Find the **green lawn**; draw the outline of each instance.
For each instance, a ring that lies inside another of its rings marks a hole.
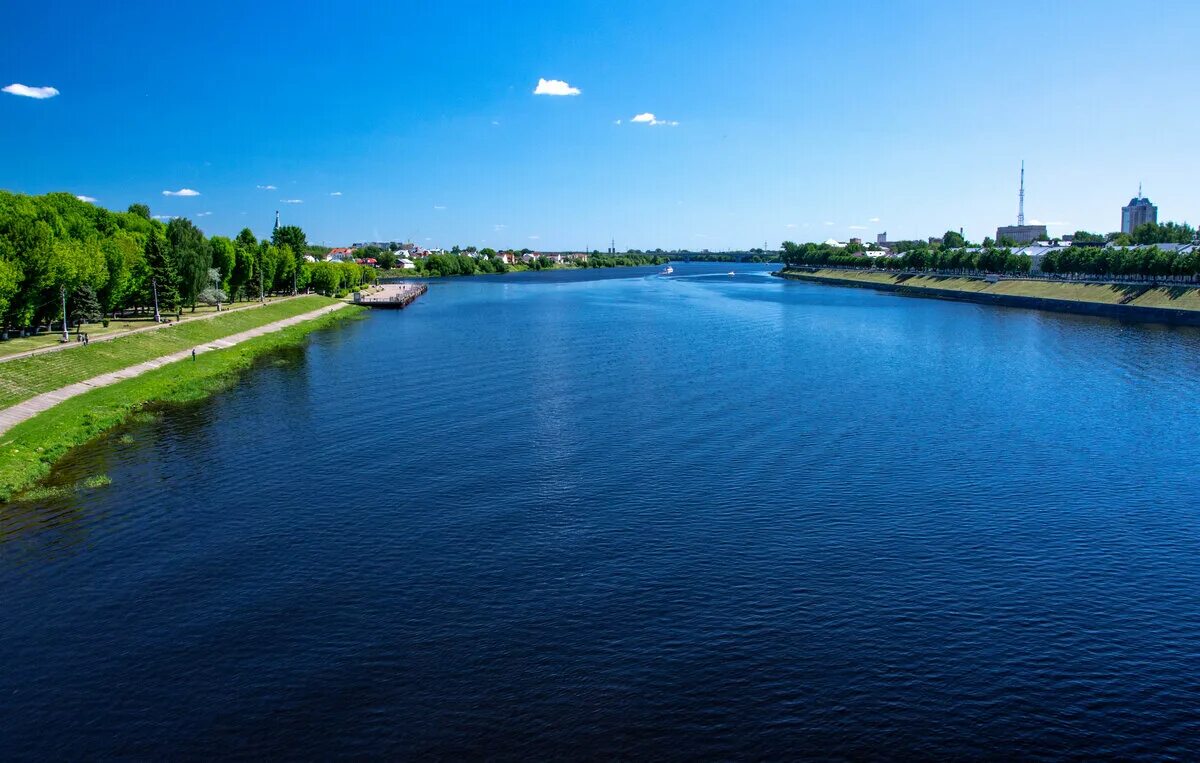
[[[8,500],[17,492],[32,485],[49,471],[53,463],[73,448],[90,440],[125,421],[148,402],[184,402],[202,398],[235,382],[239,373],[250,367],[256,358],[265,352],[299,342],[310,332],[362,313],[362,308],[347,308],[268,334],[250,339],[232,347],[199,355],[195,361],[180,361],[67,400],[0,435],[0,501]],[[331,303],[330,299],[316,298],[321,303],[305,302],[310,308]],[[103,482],[102,475],[93,475],[93,481]]]
[[[278,320],[312,311],[336,301],[330,298],[314,295],[285,300],[256,309],[231,311],[209,320],[183,322],[161,329],[117,338],[110,340],[0,363],[0,408],[4,408],[41,393],[49,391],[108,372],[113,371]]]
[[[0,357],[5,357],[60,344],[61,338],[61,330],[25,337],[16,336],[15,332],[10,332],[11,339],[0,342]],[[133,318],[110,319],[108,327],[99,322],[86,324],[82,329],[93,339],[106,335],[155,325],[151,315]],[[194,312],[189,308],[184,309],[181,317],[177,320],[174,313],[167,315],[173,322],[185,322],[217,313],[216,306],[198,305]],[[258,309],[259,302],[241,302],[222,306],[221,314],[244,309]],[[71,341],[75,342],[75,329],[71,329]]]
[[[1191,310],[1200,310],[1200,289],[1184,287],[1162,287],[1149,289],[1144,286],[1078,283],[1017,279],[989,283],[984,280],[946,276],[914,276],[902,281],[896,275],[888,273],[823,269],[811,274],[812,277],[885,284],[901,285],[914,289],[929,288],[1074,301],[1083,301],[1106,304],[1128,304],[1133,306]]]

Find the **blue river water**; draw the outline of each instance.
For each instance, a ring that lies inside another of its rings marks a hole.
[[[1200,742],[1200,332],[780,281],[763,266],[679,264],[671,277],[652,268],[531,274],[438,281],[416,305],[314,333],[305,346],[266,357],[234,387],[204,402],[171,408],[75,452],[51,477],[60,485],[106,473],[111,486],[0,507],[0,746],[6,759],[283,757],[771,759],[775,758],[1197,757]]]

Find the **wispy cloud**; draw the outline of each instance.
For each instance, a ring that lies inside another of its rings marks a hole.
[[[53,87],[46,86],[40,87],[27,86],[19,83],[14,83],[0,89],[4,92],[9,94],[37,99],[46,99],[54,97],[60,94],[60,91]]]
[[[496,120],[492,120],[491,123],[492,126],[499,126],[500,124],[500,122]]]
[[[828,226],[832,226],[835,224],[831,221],[825,221],[824,220],[823,225]]]
[[[793,223],[785,224],[785,228],[789,229],[793,229],[797,228],[797,225]]]
[[[277,187],[275,185],[271,185],[256,185],[256,189],[261,190],[277,190]]]
[[[538,240],[540,239],[540,235],[530,235],[528,238],[531,240]]]
[[[618,119],[614,121],[614,124],[619,126],[620,125],[622,124],[622,120],[620,119]]]
[[[498,232],[504,230],[507,226],[504,224],[494,224],[493,226],[493,230]]]
[[[847,227],[850,230],[866,230],[868,226],[858,225],[851,225]]]
[[[660,120],[651,112],[646,112],[635,115],[631,120],[632,123],[645,124],[652,126],[677,126],[680,122],[669,120]]]
[[[304,200],[300,199],[281,199],[279,203],[292,204],[302,204]]]
[[[339,197],[343,195],[344,194],[340,191],[334,191],[336,192],[331,192],[329,195],[333,197]]]
[[[198,191],[187,188],[182,188],[176,191],[166,190],[162,191],[162,195],[172,197],[193,197],[201,195]]]
[[[153,215],[153,218],[164,221],[168,221],[176,218],[178,216],[172,215]]]
[[[98,200],[93,197],[85,195],[77,195],[76,198],[83,202],[90,203],[94,203]]]
[[[196,217],[202,217],[211,216],[213,212],[209,211],[205,211],[203,212],[197,213]]]
[[[873,223],[879,223],[881,218],[877,217],[871,217],[873,218],[869,218],[868,222]]]
[[[448,208],[444,205],[435,205],[434,205],[432,209],[440,211],[445,210]]]
[[[533,92],[534,95],[567,96],[575,96],[581,93],[580,89],[572,86],[562,80],[549,79],[539,78],[538,84]]]

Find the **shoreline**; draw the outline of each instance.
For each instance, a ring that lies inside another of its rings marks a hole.
[[[131,376],[120,378],[98,387],[76,392],[62,401],[10,425],[0,442],[0,504],[17,498],[49,474],[54,464],[76,447],[85,444],[127,421],[149,404],[190,402],[202,399],[228,388],[263,355],[271,351],[298,344],[310,333],[365,314],[367,309],[342,302],[279,323],[269,331],[259,331],[232,344],[225,340],[213,342],[191,362],[189,350],[184,358],[160,362]]]
[[[866,271],[843,271],[817,268],[812,271],[781,270],[772,273],[774,277],[829,285],[871,289],[908,296],[1101,317],[1132,322],[1193,326],[1200,326],[1200,287],[1100,284],[1031,279],[1004,279],[994,282],[975,276],[914,275]]]

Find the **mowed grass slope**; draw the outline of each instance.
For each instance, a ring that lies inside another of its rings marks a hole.
[[[316,310],[337,301],[330,298],[314,295],[285,300],[256,309],[234,311],[209,320],[179,323],[164,328],[55,352],[11,360],[0,364],[0,408],[5,408],[39,394],[94,377],[276,321]]]
[[[1200,310],[1200,289],[1187,287],[1166,287],[1150,288],[1140,285],[1121,285],[1074,283],[1017,279],[989,283],[981,279],[946,276],[915,276],[905,279],[895,274],[824,269],[807,275],[815,278],[836,279],[874,284],[900,285],[912,289],[937,289],[1107,304],[1126,304],[1131,306],[1186,310]]]

